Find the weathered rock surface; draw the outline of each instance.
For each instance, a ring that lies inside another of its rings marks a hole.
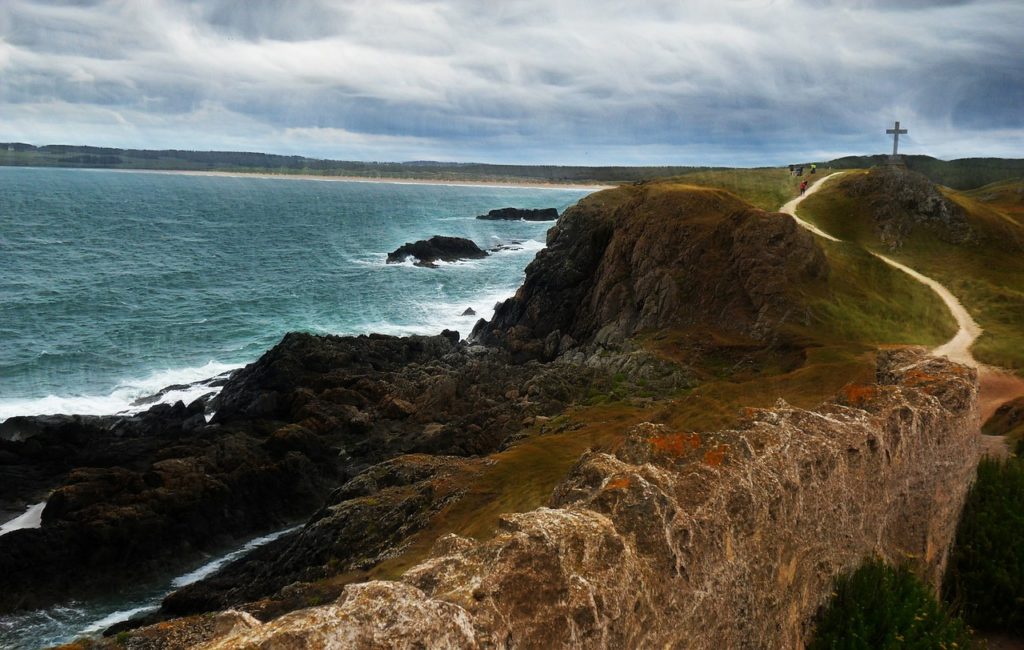
[[[962,243],[971,239],[974,235],[963,209],[947,198],[923,175],[898,166],[884,166],[844,181],[840,186],[847,195],[864,200],[868,203],[873,216],[876,232],[882,243],[892,249],[900,248],[907,237],[916,229],[924,228],[941,239],[953,243]]]
[[[386,264],[403,263],[408,257],[413,257],[415,266],[436,267],[436,261],[451,262],[468,259],[478,259],[487,257],[488,253],[480,249],[473,241],[464,238],[441,236],[434,236],[427,240],[422,240],[412,243],[407,243],[387,255]]]
[[[591,195],[568,210],[548,233],[547,246],[526,269],[526,280],[514,297],[499,305],[491,322],[479,320],[470,338],[485,344],[504,346],[519,358],[551,359],[581,344],[617,345],[640,331],[704,325],[770,342],[784,323],[809,318],[794,289],[827,278],[827,261],[810,234],[797,226],[791,218],[754,209],[727,192],[669,183],[655,183],[614,189]]]
[[[524,209],[508,207],[507,208],[495,209],[490,211],[486,214],[477,216],[476,219],[487,220],[514,220],[537,221],[554,221],[558,219],[559,215],[556,208],[536,209]]]
[[[896,352],[880,359],[877,384],[847,387],[837,399],[810,412],[780,404],[774,409],[754,410],[736,429],[708,434],[672,431],[653,423],[636,426],[617,453],[587,453],[556,491],[549,508],[505,517],[499,535],[483,543],[450,535],[438,541],[431,558],[407,572],[400,583],[374,582],[349,586],[334,604],[295,612],[265,624],[248,624],[211,640],[203,648],[338,647],[581,647],[796,648],[806,643],[812,617],[829,595],[834,577],[872,555],[910,564],[935,585],[941,577],[962,502],[978,459],[975,371],[916,353]]]
[[[291,604],[297,581],[312,582],[331,576],[374,566],[414,533],[426,527],[434,515],[459,496],[460,480],[476,472],[485,461],[445,456],[413,454],[381,463],[360,474],[332,493],[326,505],[313,515],[304,527],[257,550],[206,579],[172,593],[164,600],[161,615],[181,615],[224,609],[268,597],[281,603],[268,605],[263,608],[295,609],[307,603]]]
[[[234,374],[215,401],[216,416],[207,424],[200,407],[159,405],[133,418],[61,416],[11,419],[3,424],[4,484],[17,484],[17,476],[34,478],[37,488],[52,489],[39,529],[19,530],[0,537],[0,611],[41,606],[68,598],[111,589],[121,582],[164,571],[171,560],[186,562],[204,552],[215,552],[236,539],[265,532],[305,518],[323,506],[332,490],[371,466],[403,454],[482,455],[498,449],[506,438],[520,430],[523,417],[558,413],[582,388],[588,374],[568,367],[509,364],[506,354],[460,344],[457,332],[431,337],[322,337],[291,333],[259,360]],[[407,514],[431,504],[412,488],[406,493],[389,493],[396,525],[403,507]],[[351,556],[340,554],[336,561],[350,564],[373,555],[373,548],[353,546]],[[296,557],[294,581],[309,568]],[[385,509],[358,511],[368,517],[382,517]],[[345,534],[355,537],[358,521]],[[381,545],[396,539],[387,532]]]

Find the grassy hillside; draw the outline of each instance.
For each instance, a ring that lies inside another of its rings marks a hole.
[[[520,440],[507,449],[491,456],[482,471],[462,477],[462,497],[448,506],[398,554],[366,572],[338,576],[322,582],[318,598],[332,598],[345,583],[367,577],[395,577],[424,558],[437,538],[450,532],[482,539],[495,534],[501,514],[528,511],[547,504],[553,490],[587,449],[613,450],[621,443],[629,427],[640,422],[664,423],[679,431],[708,431],[732,426],[748,407],[772,407],[780,397],[796,407],[811,408],[835,395],[847,383],[873,381],[874,351],[887,344],[936,344],[949,338],[956,328],[946,309],[930,290],[885,265],[854,244],[823,244],[831,269],[827,280],[796,288],[812,318],[809,322],[787,327],[781,339],[770,344],[700,327],[650,332],[636,339],[639,347],[666,362],[680,366],[696,379],[694,386],[678,391],[661,392],[619,374],[594,381],[586,400],[553,419],[540,419],[526,427]],[[773,192],[790,191],[787,172],[753,174],[709,174],[684,177],[687,182],[720,183],[736,193],[759,194],[765,202]],[[596,195],[591,198],[610,209],[621,204]],[[608,192],[605,196],[620,199],[625,188]]]
[[[902,156],[907,168],[922,174],[935,183],[958,190],[967,190],[1007,180],[1024,178],[1024,159],[984,158],[971,158],[946,161],[927,156],[917,155]],[[887,154],[873,156],[851,156],[835,159],[823,164],[836,169],[864,169],[884,165],[888,159]]]
[[[964,197],[973,201],[978,205],[987,207],[1010,218],[1016,223],[1024,226],[1024,178],[993,183],[964,193]]]
[[[855,172],[840,181],[832,183],[802,203],[801,215],[836,237],[885,254],[945,284],[964,304],[985,332],[974,346],[974,354],[980,361],[1013,369],[1019,372],[1024,371],[1024,277],[1024,230],[1013,208],[1019,205],[1014,184],[1003,184],[969,193],[944,190],[945,196],[962,208],[973,233],[971,240],[963,243],[944,241],[928,228],[916,228],[896,251],[883,246],[875,229],[870,197],[852,198],[846,190],[857,175],[869,172]]]

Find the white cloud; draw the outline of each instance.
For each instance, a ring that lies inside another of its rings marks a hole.
[[[970,3],[745,1],[633,2],[565,0],[483,4],[468,0],[315,2],[178,2],[170,0],[100,1],[80,6],[9,0],[0,7],[0,112],[17,118],[21,139],[43,144],[62,132],[61,140],[125,146],[212,148],[205,143],[234,142],[247,149],[294,148],[294,152],[349,159],[380,146],[380,155],[498,160],[573,162],[697,162],[731,156],[737,159],[781,162],[800,153],[854,147],[853,153],[884,149],[883,126],[895,115],[918,133],[970,131],[970,138],[949,138],[973,149],[952,155],[975,155],[1024,130],[1018,99],[1024,91],[1024,56],[1017,45],[1024,4],[995,0]],[[124,116],[126,131],[99,129],[107,110]],[[984,111],[992,112],[995,131],[978,128]],[[74,111],[40,109],[46,105],[75,107]],[[16,128],[0,123],[0,134]]]

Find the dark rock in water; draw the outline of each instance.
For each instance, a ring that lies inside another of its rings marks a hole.
[[[462,314],[462,316],[475,316],[476,314],[475,310],[474,310],[470,307],[465,310]]]
[[[509,207],[505,208],[492,210],[486,214],[477,216],[476,219],[489,220],[515,220],[538,221],[553,221],[558,219],[559,215],[556,208],[536,209],[523,209]]]
[[[409,257],[415,258],[415,266],[434,267],[437,260],[450,262],[468,259],[478,259],[488,256],[487,252],[483,251],[472,241],[468,239],[455,237],[435,236],[427,240],[421,240],[414,243],[406,243],[388,255],[386,262],[390,264],[402,262]]]
[[[523,250],[522,241],[510,241],[508,242],[498,244],[488,249],[488,252],[512,251]]]
[[[769,342],[785,322],[810,318],[794,287],[823,282],[828,272],[827,260],[811,235],[789,218],[755,209],[727,192],[667,183],[650,183],[640,186],[622,187],[593,194],[568,210],[548,232],[547,245],[526,268],[526,280],[515,296],[500,304],[492,321],[476,325],[468,340],[505,348],[518,358],[552,359],[570,348],[583,345],[617,345],[642,330],[707,326]]]

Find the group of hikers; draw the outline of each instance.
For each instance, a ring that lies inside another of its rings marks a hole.
[[[803,176],[804,170],[804,166],[802,165],[797,166],[793,165],[789,165],[789,171],[792,176]],[[808,185],[808,181],[806,179],[801,181],[799,188],[800,190],[800,195],[804,194]],[[816,174],[816,164],[812,162],[809,166],[809,174]]]

